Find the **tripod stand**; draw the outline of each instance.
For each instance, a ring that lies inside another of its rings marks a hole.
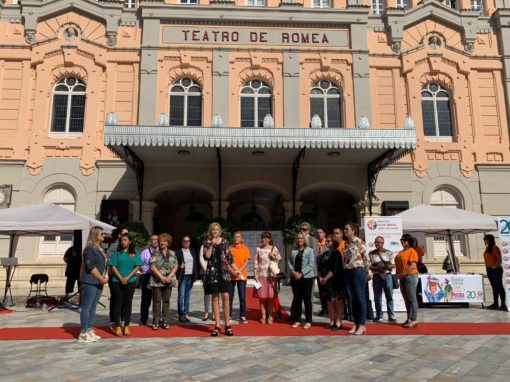
[[[80,308],[80,306],[78,302],[73,302],[72,303],[71,298],[78,296],[79,298],[80,290],[69,296],[61,296],[59,299],[59,303],[47,310],[50,312],[57,308],[61,309],[65,309],[76,310]]]
[[[8,299],[7,295],[9,295],[11,302],[10,307],[15,305],[13,301],[11,288],[11,284],[14,274],[16,268],[18,264],[18,259],[13,257],[7,258],[1,258],[0,263],[6,270],[6,281],[4,295],[2,300],[0,303],[0,311],[10,310],[6,306]]]

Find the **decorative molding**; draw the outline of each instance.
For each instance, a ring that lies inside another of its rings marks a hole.
[[[415,130],[407,129],[354,129],[350,128],[338,129],[282,128],[269,129],[243,128],[202,128],[149,126],[135,125],[115,126],[105,125],[104,132],[104,144],[108,146],[143,146],[150,147],[154,146],[175,147],[206,147],[223,148],[227,147],[242,148],[306,148],[359,149],[403,149],[410,150],[416,148],[416,137]]]

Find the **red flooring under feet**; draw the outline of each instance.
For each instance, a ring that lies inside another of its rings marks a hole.
[[[419,323],[418,328],[412,329],[407,329],[397,325],[382,323],[375,324],[371,323],[367,324],[367,335],[499,335],[510,335],[510,323],[451,323]],[[352,324],[348,322],[344,324],[344,329],[334,332],[324,329],[325,324],[314,324],[311,328],[306,330],[301,327],[293,329],[288,322],[281,320],[271,325],[263,325],[258,322],[260,315],[258,305],[258,300],[253,298],[251,287],[247,291],[247,318],[251,322],[232,326],[236,336],[293,336],[346,335]],[[77,339],[80,329],[77,322],[77,326],[55,327],[18,328],[0,328],[0,340],[30,340],[53,339]],[[159,329],[155,331],[148,327],[133,326],[131,338],[180,337],[209,337],[214,325],[181,324],[173,326],[168,330]],[[115,338],[108,328],[96,328],[97,334],[105,338]],[[223,325],[221,336],[225,336]],[[15,320],[15,314],[11,318]]]

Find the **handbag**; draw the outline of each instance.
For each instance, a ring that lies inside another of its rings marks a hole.
[[[271,276],[276,277],[280,274],[281,270],[280,272],[279,263],[275,260],[271,259],[269,263],[268,270]],[[272,254],[275,247],[273,246],[269,254],[270,255]]]

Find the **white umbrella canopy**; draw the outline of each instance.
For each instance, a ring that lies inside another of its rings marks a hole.
[[[20,236],[29,236],[56,235],[73,233],[74,230],[82,230],[86,239],[86,232],[95,226],[101,226],[106,233],[111,233],[115,227],[95,219],[63,208],[50,203],[17,207],[0,210],[0,234]]]
[[[404,231],[418,232],[422,232],[428,235],[446,235],[449,249],[448,253],[455,272],[457,272],[453,256],[455,255],[452,239],[452,235],[459,234],[482,233],[497,230],[496,218],[492,216],[454,208],[426,205],[418,205],[399,214],[402,219],[402,226]]]
[[[402,226],[405,231],[416,231],[423,232],[427,234],[445,235],[458,234],[465,234],[487,232],[492,231],[497,229],[496,218],[492,216],[473,212],[461,209],[436,206],[426,205],[422,204],[407,210],[399,214],[402,219]]]

